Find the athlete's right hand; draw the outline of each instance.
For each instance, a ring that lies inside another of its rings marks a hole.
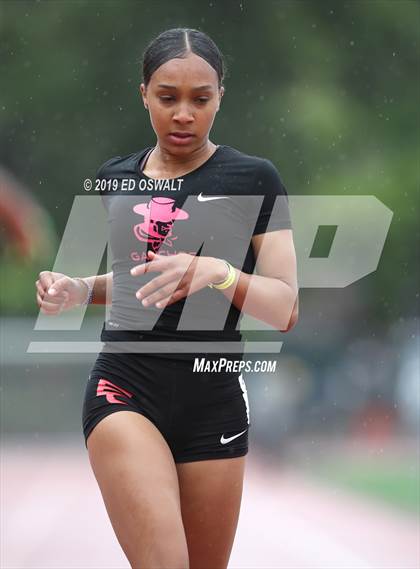
[[[58,272],[43,271],[39,273],[39,278],[35,283],[37,292],[36,296],[38,305],[43,313],[50,315],[55,315],[79,305],[86,299],[87,293],[87,285],[78,280]]]

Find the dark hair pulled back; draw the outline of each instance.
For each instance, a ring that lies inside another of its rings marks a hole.
[[[223,80],[226,71],[226,67],[223,56],[215,43],[208,35],[201,31],[189,28],[172,28],[161,33],[149,43],[144,52],[143,57],[143,81],[146,88],[154,71],[169,60],[175,58],[185,58],[189,53],[193,53],[201,57],[214,68],[218,76],[219,89],[223,84]]]

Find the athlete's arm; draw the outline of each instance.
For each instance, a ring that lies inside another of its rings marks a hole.
[[[49,271],[40,271],[39,278],[35,283],[37,303],[43,313],[50,315],[55,315],[80,305],[87,300],[89,289],[86,282],[93,285],[93,296],[92,303],[98,304],[111,303],[112,293],[112,272],[103,275],[81,278],[71,277],[62,273]]]
[[[283,229],[258,235],[254,235],[252,239],[252,245],[256,260],[257,275],[252,275],[235,269],[237,276],[233,285],[225,289],[220,290],[237,308],[246,313],[269,324],[278,330],[285,332],[289,331],[295,324],[298,318],[298,298],[297,265],[292,233],[292,229]]]
[[[92,304],[111,304],[112,291],[113,271],[102,275],[83,277],[83,280],[88,282],[89,284],[93,286],[93,293]]]

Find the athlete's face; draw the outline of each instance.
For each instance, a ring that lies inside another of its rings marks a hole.
[[[218,87],[218,77],[215,69],[202,58],[194,54],[190,54],[185,58],[177,58],[169,60],[154,72],[146,88],[142,82],[140,89],[145,107],[149,110],[152,126],[157,136],[160,147],[174,154],[186,154],[207,143],[209,133],[220,104],[224,89]],[[189,133],[188,137],[173,133]]]

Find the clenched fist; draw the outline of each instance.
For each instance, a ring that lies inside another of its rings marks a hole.
[[[41,311],[48,315],[53,315],[60,314],[63,310],[68,310],[83,303],[87,296],[88,292],[88,285],[83,281],[57,272],[43,271],[39,273],[39,278],[35,283],[37,291],[36,298]]]

